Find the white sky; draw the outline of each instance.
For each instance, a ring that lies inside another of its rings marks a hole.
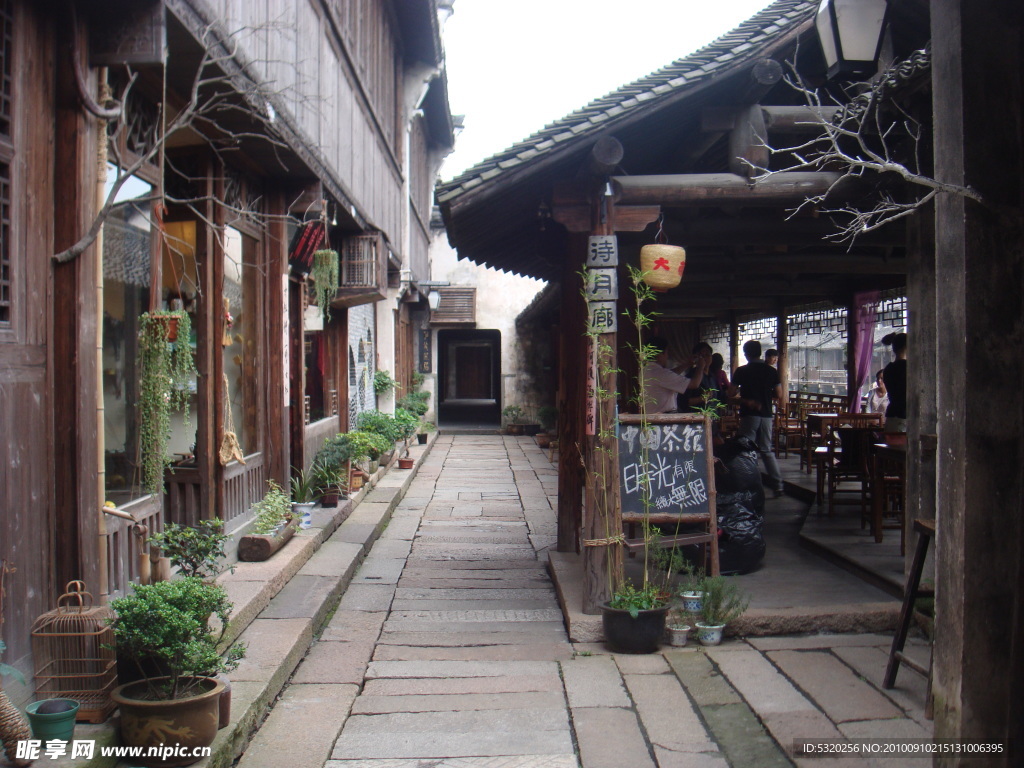
[[[443,30],[452,114],[465,114],[465,128],[456,139],[456,146],[440,173],[446,181],[480,161],[503,150],[589,102],[697,50],[769,5],[772,0],[455,0],[454,11]]]

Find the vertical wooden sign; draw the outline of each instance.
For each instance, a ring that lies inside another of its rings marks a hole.
[[[283,320],[282,324],[283,336],[282,340],[283,352],[282,356],[283,366],[283,399],[286,410],[290,405],[290,308],[289,293],[289,278],[286,273],[282,278],[282,289],[283,293],[282,308]]]
[[[598,377],[597,369],[598,365],[598,345],[594,337],[588,337],[588,361],[586,377],[586,390],[585,435],[590,436],[596,435],[596,428],[598,401],[597,395]]]

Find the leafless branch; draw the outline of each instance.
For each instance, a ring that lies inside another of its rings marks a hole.
[[[839,171],[842,175],[825,193],[809,197],[790,211],[790,217],[808,208],[842,217],[830,239],[852,244],[857,236],[877,229],[911,214],[931,201],[939,192],[955,194],[982,203],[982,196],[972,187],[941,182],[923,171],[921,161],[922,125],[876,83],[851,100],[840,101],[807,84],[797,71],[793,62],[789,62],[790,73],[784,78],[787,84],[803,96],[808,107],[818,117],[809,124],[821,128],[820,134],[802,143],[786,147],[772,147],[762,138],[759,142],[769,151],[769,157],[780,158],[784,167],[761,167],[744,160],[757,174],[752,179],[757,182],[783,172],[818,170]],[[863,179],[874,176],[879,180],[873,201],[864,206],[853,203],[834,205],[827,203],[831,193],[851,179]],[[897,190],[908,198],[900,200],[884,179],[887,175],[896,177],[908,183]],[[830,120],[825,116],[833,105],[840,108]]]

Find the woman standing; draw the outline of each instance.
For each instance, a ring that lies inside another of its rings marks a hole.
[[[882,370],[883,382],[888,394],[889,402],[885,412],[885,432],[890,433],[899,432],[906,433],[907,403],[907,333],[895,333],[886,335],[882,340],[883,344],[891,345],[895,359]]]

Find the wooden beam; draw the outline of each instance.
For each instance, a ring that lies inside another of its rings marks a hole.
[[[736,203],[751,205],[775,205],[786,202],[800,201],[812,196],[826,194],[842,176],[834,172],[781,172],[755,183],[744,177],[734,174],[693,174],[613,177],[618,202],[625,204],[662,205]]]
[[[749,179],[760,173],[759,169],[768,167],[770,154],[766,143],[767,134],[763,112],[759,106],[756,105],[739,110],[733,129],[729,132],[728,157],[729,169],[732,173]]]
[[[687,279],[711,275],[722,276],[728,274],[746,275],[759,274],[823,274],[906,275],[908,270],[908,260],[902,257],[882,258],[873,254],[858,255],[854,254],[776,254],[763,252],[738,255],[725,255],[705,253],[693,248],[684,239],[683,243],[687,248],[687,260],[686,275]]]
[[[838,111],[839,107],[779,106],[762,106],[763,120],[769,134],[794,135],[823,133],[823,123],[830,122]]]

